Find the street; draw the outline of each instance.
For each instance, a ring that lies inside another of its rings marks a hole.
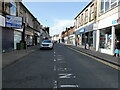
[[[39,50],[39,49],[33,53],[30,54],[25,57],[21,58],[20,60],[4,69],[2,73],[3,75],[3,88],[62,88],[66,87],[75,88],[118,88],[118,70],[117,70],[98,61],[94,60],[94,59],[74,51],[67,46],[62,44],[55,44],[54,49],[52,50]]]

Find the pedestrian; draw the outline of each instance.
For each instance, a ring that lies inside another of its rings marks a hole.
[[[115,47],[114,56],[119,57],[119,50],[120,49],[116,48]]]
[[[80,44],[80,39],[78,37],[78,47]]]

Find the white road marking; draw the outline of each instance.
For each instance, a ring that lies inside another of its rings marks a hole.
[[[54,64],[54,71],[56,71],[56,66]]]
[[[57,59],[54,59],[54,63],[56,60]]]
[[[52,88],[57,88],[57,81],[55,79],[54,81],[53,84],[54,82],[54,87]]]
[[[59,68],[56,70],[61,71],[71,71],[71,69],[69,68]]]
[[[78,85],[60,85],[60,87],[64,88],[65,87],[78,87]]]
[[[57,58],[58,61],[64,60],[61,58]]]
[[[72,74],[68,74],[66,73],[64,74],[57,74],[60,76],[58,77],[62,79],[71,78],[75,78],[77,77]]]

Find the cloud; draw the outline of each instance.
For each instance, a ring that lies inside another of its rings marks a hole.
[[[63,30],[64,32],[67,26],[69,29],[69,27],[74,25],[74,20],[55,20],[53,26],[50,27],[50,35],[52,36],[56,34],[60,34]]]

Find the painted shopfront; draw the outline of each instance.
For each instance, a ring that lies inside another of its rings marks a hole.
[[[112,55],[114,54],[115,44],[115,40],[117,40],[115,39],[120,40],[120,35],[119,37],[120,33],[120,19],[119,15],[118,17],[119,13],[116,13],[112,15],[99,21],[97,27],[98,25],[97,30],[97,41],[96,46],[97,44],[96,48],[96,51],[100,51],[100,52]]]

